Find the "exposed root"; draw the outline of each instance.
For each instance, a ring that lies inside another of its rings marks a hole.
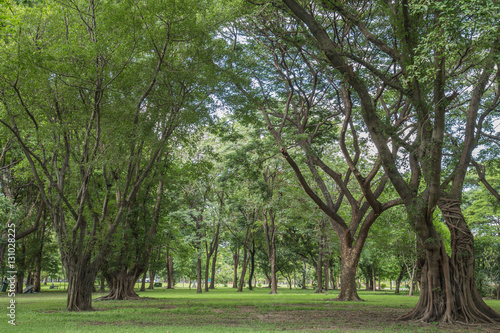
[[[421,292],[419,301],[413,310],[398,319],[405,320],[425,322],[437,322],[449,324],[474,325],[481,323],[500,325],[500,315],[488,306],[483,300],[475,284],[474,271],[475,261],[473,236],[461,211],[460,202],[454,199],[442,198],[438,203],[450,233],[452,251],[451,258],[447,255],[444,245],[441,240],[439,246],[435,247],[436,243],[430,242],[426,247],[426,263],[422,269],[421,280]]]
[[[143,299],[141,297],[137,295],[133,296],[124,296],[118,297],[118,295],[117,295],[107,294],[109,295],[99,297],[99,298],[94,299],[94,301],[103,301],[122,300],[139,300]]]

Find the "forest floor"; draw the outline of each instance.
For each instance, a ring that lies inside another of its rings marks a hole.
[[[331,291],[326,294],[315,294],[314,290],[280,289],[278,295],[269,295],[269,289],[264,288],[238,293],[232,288],[218,288],[207,293],[199,294],[193,289],[178,288],[173,290],[159,288],[139,293],[144,299],[133,301],[94,301],[93,306],[96,311],[75,313],[64,310],[67,295],[64,290],[45,290],[37,294],[16,295],[16,326],[8,325],[8,316],[0,315],[0,332],[154,332],[217,332],[279,332],[283,331],[296,332],[500,332],[499,327],[484,324],[475,326],[431,324],[401,321],[396,319],[413,308],[418,300],[417,296],[394,295],[391,291],[370,292],[364,291],[358,292],[365,302],[340,302],[333,300],[337,295],[336,291]],[[0,312],[7,314],[8,296],[4,293],[0,293]],[[486,300],[491,307],[500,312],[500,300]],[[94,298],[104,295],[97,292]]]

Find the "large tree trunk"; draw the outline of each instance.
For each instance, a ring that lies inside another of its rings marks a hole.
[[[460,204],[457,200],[441,199],[438,204],[451,234],[452,252],[451,259],[447,254],[444,244],[438,237],[432,224],[428,224],[430,233],[436,241],[430,242],[431,238],[423,238],[429,240],[423,244],[426,250],[426,261],[422,269],[420,285],[421,289],[419,301],[415,308],[409,313],[402,317],[402,319],[419,320],[427,322],[438,321],[449,323],[463,322],[467,323],[486,322],[500,322],[500,315],[484,303],[475,284],[474,271],[475,263],[473,241],[473,236],[461,212]]]
[[[69,311],[89,311],[93,310],[92,305],[92,292],[95,280],[99,271],[99,265],[95,262],[91,264],[90,262],[90,258],[82,255],[67,257],[66,258],[63,253],[63,261],[68,279],[67,300],[67,304],[66,309]]]
[[[141,275],[146,276],[146,272],[130,272],[126,270],[122,270],[117,273],[107,275],[107,279],[109,283],[110,291],[108,295],[100,297],[96,300],[136,300],[141,298],[134,290],[135,284],[138,279]],[[145,280],[143,277],[143,282]]]
[[[95,278],[95,275],[91,272],[87,272],[82,274],[74,274],[68,275],[69,279],[68,285],[68,289],[67,310],[72,311],[88,311],[93,310],[92,305],[92,290]]]
[[[359,259],[359,254],[353,249],[343,245],[342,249],[341,262],[341,279],[340,292],[336,300],[347,301],[362,301],[362,299],[358,296],[357,292],[356,279],[356,275],[357,267]]]

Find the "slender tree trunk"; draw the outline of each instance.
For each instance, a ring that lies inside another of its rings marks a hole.
[[[32,271],[28,271],[27,280],[26,278],[26,283],[27,287],[29,285],[33,285],[33,275]]]
[[[42,245],[39,250],[39,251],[36,255],[36,265],[34,275],[34,289],[32,289],[36,292],[40,292],[41,288],[41,279],[42,279],[41,275],[41,271],[42,267],[41,268],[42,253],[43,245]]]
[[[271,290],[270,294],[277,294],[277,283],[276,270],[277,272],[276,264],[276,244],[275,237],[276,233],[275,220],[275,215],[274,210],[270,209],[264,211],[264,223],[263,223],[266,239],[267,253],[270,264],[270,277],[268,277],[269,287]]]
[[[271,254],[270,263],[271,269],[270,286],[271,290],[270,294],[277,294],[277,285],[276,266],[276,248],[274,245],[271,249]]]
[[[104,277],[102,276],[101,275],[100,282],[100,288],[99,292],[100,292],[104,293],[105,291],[105,283],[106,281]],[[143,289],[142,291],[144,291]]]
[[[317,288],[316,293],[321,293],[323,292],[323,288],[322,269],[322,265],[323,259],[322,254],[321,236],[320,238],[320,242],[318,258],[316,269],[317,281]]]
[[[374,293],[376,290],[376,281],[375,266],[376,265],[372,264],[372,275],[373,289]]]
[[[336,276],[334,275],[334,271],[333,266],[334,268],[333,264],[331,267],[330,265],[330,275],[331,285],[331,289],[334,290],[336,289]]]
[[[213,229],[214,233],[213,234],[213,238],[210,244],[205,239],[206,262],[205,273],[205,291],[208,292],[210,288],[209,287],[210,260],[214,254],[214,252],[216,257],[216,252],[218,247],[220,227],[221,223],[219,222]],[[212,275],[215,275],[215,260],[214,258],[212,268],[213,266]],[[212,280],[210,278],[210,284],[212,284]],[[222,210],[222,203],[221,208]]]
[[[37,264],[37,265],[34,276],[34,291],[36,292],[40,292],[41,288],[41,264]]]
[[[147,271],[144,271],[142,279],[140,291],[143,292],[146,290],[146,285]]]
[[[44,247],[45,225],[45,219],[40,229],[40,245],[38,249],[38,252],[36,256],[36,267],[35,276],[34,291],[39,292],[41,291],[41,282],[42,276],[41,278],[42,262],[42,256]]]
[[[267,273],[268,272],[264,272],[264,273],[266,277],[265,282],[263,282],[269,286],[267,287],[271,289],[271,279]]]
[[[405,270],[405,265],[402,265],[401,270],[400,268],[400,273],[396,281],[395,292],[395,294],[399,294],[400,290],[400,288],[401,282],[404,276]]]
[[[252,280],[254,276],[255,266],[255,241],[253,238],[252,243],[252,250],[249,250],[250,254],[250,269],[249,278],[248,282],[249,290],[253,290],[252,284]]]
[[[168,255],[167,260],[167,270],[168,278],[167,289],[173,289],[174,287],[174,276],[173,263],[173,259],[172,255]]]
[[[202,255],[198,254],[197,263],[197,293],[202,293],[202,263],[201,256]]]
[[[306,284],[306,276],[307,270],[306,261],[307,260],[303,259],[304,269],[303,268],[302,283],[302,288],[300,289],[307,289]]]
[[[16,277],[15,290],[16,288],[16,294],[22,294],[24,289],[23,287],[24,285],[24,273],[18,271]]]
[[[412,271],[410,275],[410,287],[408,296],[413,296],[415,283],[415,276],[416,264],[414,264],[412,268]]]
[[[214,252],[214,256],[212,261],[211,274],[210,289],[215,289],[215,279],[216,269],[216,265],[218,250],[218,241],[217,244],[215,246]]]
[[[210,266],[210,259],[207,252],[207,256],[205,264],[205,284],[204,286],[205,292],[209,292],[209,285],[208,280],[209,282]]]
[[[324,290],[327,291],[329,290],[330,277],[329,275],[330,271],[329,266],[329,259],[330,258],[327,257],[323,258],[324,272],[324,282],[325,286]]]
[[[248,258],[247,249],[245,245],[244,248],[244,255],[242,267],[241,276],[237,292],[242,292],[243,290],[245,276],[247,267],[247,262]]]
[[[149,290],[153,290],[154,288],[154,283],[156,272],[152,269],[151,268],[149,272],[150,274],[150,280],[148,288]]]
[[[237,248],[233,254],[234,270],[233,288],[238,288],[238,272],[239,254],[239,248]]]

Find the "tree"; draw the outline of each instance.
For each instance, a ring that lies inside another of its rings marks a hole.
[[[92,310],[91,294],[96,276],[102,264],[115,232],[135,203],[138,194],[160,155],[180,123],[191,123],[207,111],[204,104],[212,89],[202,85],[196,68],[205,67],[210,62],[201,62],[194,56],[204,51],[210,26],[196,19],[198,13],[206,9],[206,3],[185,2],[181,5],[172,6],[168,3],[115,4],[107,1],[100,3],[89,1],[65,1],[47,11],[44,4],[28,7],[16,6],[13,10],[15,33],[8,36],[0,64],[2,70],[0,123],[15,136],[29,165],[44,204],[48,210],[58,238],[62,261],[69,278],[67,310]],[[204,71],[202,75],[209,82],[213,77]],[[191,90],[195,83],[198,89]]]
[[[394,3],[365,1],[351,4],[329,1],[308,1],[282,0],[281,7],[286,13],[303,24],[306,29],[304,36],[313,42],[321,53],[321,63],[328,65],[343,77],[356,97],[360,113],[381,159],[384,169],[405,205],[409,220],[413,225],[426,254],[426,262],[422,270],[421,291],[418,305],[403,318],[429,321],[458,322],[499,322],[500,316],[483,302],[474,282],[474,262],[473,235],[461,212],[460,206],[465,175],[477,142],[477,129],[490,114],[498,101],[486,99],[485,92],[494,88],[496,75],[494,70],[499,48],[498,18],[490,13],[498,13],[497,2],[488,2],[481,6],[473,6],[467,1],[437,1],[429,5],[404,1]],[[439,206],[451,234],[451,257],[446,253],[446,249],[433,223],[433,212]],[[409,107],[388,109],[384,100],[389,95],[397,96]],[[461,106],[465,112],[464,116],[458,112]]]
[[[275,11],[266,12],[260,11],[261,17],[247,23],[246,32],[258,45],[255,49],[245,48],[245,52],[252,52],[251,63],[255,57],[260,63],[248,65],[250,74],[257,87],[236,85],[261,113],[267,127],[282,155],[292,169],[305,192],[327,216],[340,242],[342,263],[341,289],[338,299],[357,301],[361,300],[357,294],[355,277],[358,262],[370,228],[381,213],[402,202],[398,199],[381,202],[381,195],[388,182],[380,168],[380,161],[361,137],[362,128],[355,116],[356,102],[343,78],[317,61],[320,56],[313,46],[306,44],[302,35],[301,26]],[[318,262],[318,278],[322,276],[322,257]]]

